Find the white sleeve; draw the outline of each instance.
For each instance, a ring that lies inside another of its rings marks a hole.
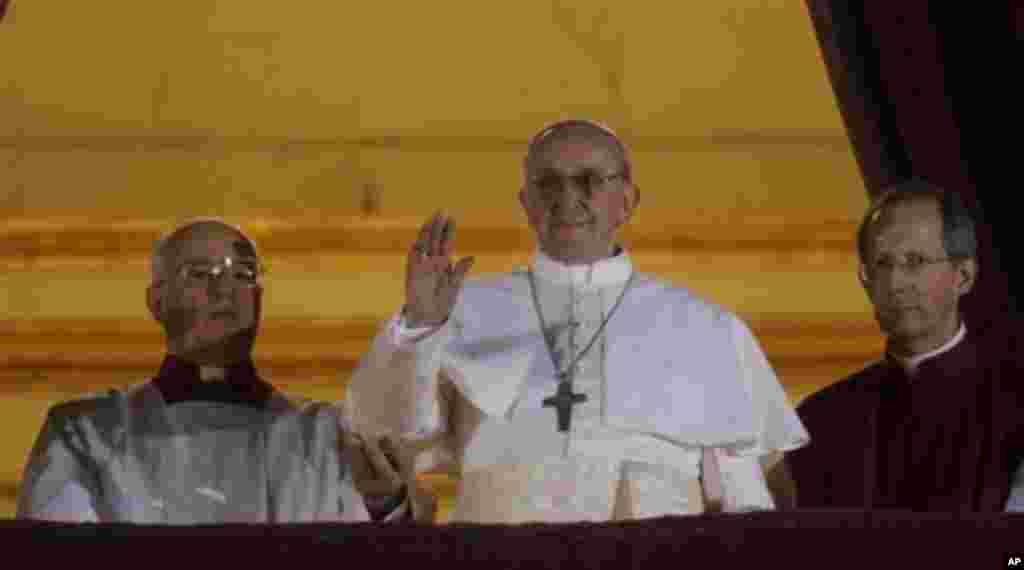
[[[88,462],[83,450],[72,441],[66,428],[66,421],[51,411],[38,437],[30,456],[20,485],[17,508],[17,517],[66,522],[99,522],[96,504],[97,485],[95,474]]]
[[[338,504],[342,507],[341,511],[337,515],[337,520],[344,522],[363,522],[372,520],[366,507],[365,502],[362,496],[356,489],[349,470],[346,476],[340,483],[338,491]],[[320,520],[334,520],[334,513],[328,512],[328,515]]]
[[[436,329],[406,329],[399,314],[385,324],[350,380],[345,400],[346,409],[356,431],[370,435],[394,434],[410,440],[447,442],[449,429],[448,406],[443,404],[439,393],[441,364],[444,348],[450,335],[448,324]]]
[[[762,455],[775,451],[784,452],[801,447],[809,441],[809,435],[795,411],[769,362],[754,336],[745,323],[737,317],[733,317],[733,336],[737,348],[740,371],[751,395],[759,428],[758,443],[751,451],[754,455]]]
[[[736,456],[722,450],[716,449],[715,453],[722,480],[722,504],[724,512],[742,512],[762,510],[775,510],[775,504],[769,489],[758,457],[750,455]]]
[[[1014,475],[1010,492],[1005,508],[1005,512],[1024,512],[1024,462],[1022,462]]]
[[[93,498],[91,493],[78,482],[70,481],[49,501],[31,513],[19,513],[18,517],[63,522],[100,522],[93,505]]]

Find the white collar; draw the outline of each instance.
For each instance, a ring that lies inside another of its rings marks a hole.
[[[226,371],[224,367],[216,366],[200,366],[199,373],[200,371],[200,379],[202,382],[217,381],[223,381],[226,376]]]
[[[569,285],[583,289],[601,288],[625,284],[634,270],[629,256],[624,249],[619,248],[617,254],[590,264],[568,265],[553,259],[540,251],[535,254],[533,262],[533,269],[538,278],[556,285]]]
[[[892,356],[904,369],[910,376],[915,372],[922,362],[940,355],[950,350],[959,344],[966,337],[966,327],[964,322],[961,322],[958,332],[948,341],[941,346],[931,351],[907,357]]]

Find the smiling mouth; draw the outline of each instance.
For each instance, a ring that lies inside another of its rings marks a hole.
[[[553,223],[554,227],[581,227],[589,225],[589,220],[583,220],[581,221],[557,221]]]

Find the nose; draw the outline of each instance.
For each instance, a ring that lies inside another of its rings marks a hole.
[[[913,289],[915,282],[913,278],[907,270],[902,266],[897,265],[885,271],[882,271],[874,277],[877,284],[883,291],[890,293],[899,293]]]
[[[574,178],[570,177],[563,179],[560,191],[558,191],[552,201],[552,206],[555,211],[562,213],[571,212],[577,209],[586,207],[586,200],[589,196],[589,190]]]
[[[218,298],[232,294],[236,286],[236,279],[230,273],[230,271],[222,271],[211,276],[207,285],[207,294],[212,298]]]

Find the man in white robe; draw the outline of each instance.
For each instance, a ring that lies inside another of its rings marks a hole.
[[[424,449],[419,468],[449,467],[461,478],[452,520],[481,522],[596,521],[725,510],[734,511],[775,508],[762,468],[779,466],[782,453],[803,445],[809,438],[748,327],[732,313],[650,276],[635,273],[628,253],[615,245],[615,235],[639,204],[626,148],[610,130],[589,121],[568,121],[546,128],[531,141],[524,164],[524,185],[519,196],[540,246],[530,267],[487,280],[464,282],[474,259],[450,263],[454,221],[439,213],[425,224],[407,259],[406,305],[386,324],[352,378],[347,399],[357,430],[398,435]]]
[[[149,383],[52,406],[29,459],[19,492],[18,517],[77,522],[124,522],[158,524],[207,524],[233,522],[275,522],[395,520],[415,509],[419,518],[431,519],[430,500],[413,486],[407,494],[398,452],[386,442],[353,435],[339,407],[289,398],[259,378],[250,357],[259,322],[262,289],[260,263],[254,244],[240,230],[216,220],[202,220],[183,225],[158,244],[154,254],[153,281],[147,292],[148,308],[166,330],[168,353],[157,376]]]

